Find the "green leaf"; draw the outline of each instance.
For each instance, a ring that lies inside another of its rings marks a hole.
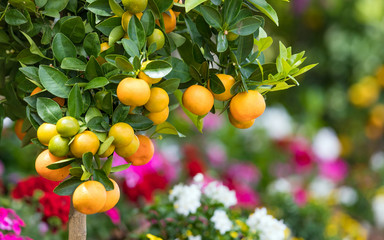
[[[84,49],[89,57],[92,56],[93,56],[97,57],[101,50],[99,38],[98,34],[95,32],[90,32],[85,38],[83,44]],[[114,0],[109,0],[112,1]]]
[[[78,177],[70,177],[62,182],[54,189],[54,193],[61,196],[72,195],[75,190],[82,182]]]
[[[92,118],[88,123],[87,121],[87,127],[93,131],[98,132],[106,132],[109,130],[104,127],[103,122],[106,123],[105,119],[104,118],[100,116],[101,117],[96,117]]]
[[[161,60],[154,60],[149,62],[143,72],[151,78],[162,78],[169,74],[172,70],[172,65],[165,61]]]
[[[227,25],[231,25],[236,18],[239,14],[243,1],[241,0],[229,0],[224,2],[224,6],[223,13],[224,11],[223,17],[224,21]]]
[[[110,32],[109,37],[108,44],[111,46],[113,46],[115,42],[119,41],[120,39],[124,37],[125,33],[124,28],[123,30],[122,26],[117,26]]]
[[[222,29],[222,22],[220,14],[216,9],[210,6],[201,6],[201,12],[206,22],[211,26],[217,29]]]
[[[104,0],[97,0],[95,1],[94,1],[88,5],[87,9],[97,15],[102,16],[112,16],[112,11],[110,7],[109,2]]]
[[[172,94],[173,92],[177,90],[180,84],[180,79],[170,79],[163,81],[156,85],[156,87],[159,87],[165,90],[168,94]]]
[[[262,38],[258,40],[256,38],[254,41],[255,44],[257,45],[259,53],[260,52],[262,52],[267,49],[272,45],[273,41],[274,40],[270,37],[265,37],[267,38]]]
[[[124,104],[119,104],[114,111],[112,117],[112,124],[116,124],[116,123],[124,121],[127,117],[129,113],[130,107],[128,106],[122,105]]]
[[[153,124],[153,122],[148,118],[140,114],[129,114],[125,120],[124,121],[124,122],[130,124],[133,129],[138,130],[146,130],[150,128]]]
[[[65,9],[65,8],[68,4],[69,0],[48,0],[45,6],[46,11],[47,10],[54,10],[58,12],[59,12]]]
[[[38,68],[34,67],[22,67],[18,69],[27,77],[39,83],[40,83],[40,80],[38,74]]]
[[[115,137],[111,136],[107,138],[101,145],[98,151],[98,155],[101,155],[105,153],[112,144],[114,140],[114,138]]]
[[[81,17],[71,17],[60,24],[60,32],[66,35],[72,42],[76,43],[80,43],[83,39],[85,36],[85,27]]]
[[[7,24],[17,26],[24,24],[28,22],[27,18],[18,10],[16,9],[10,9],[6,12],[5,16],[5,20]]]
[[[60,68],[68,70],[81,71],[85,71],[86,69],[86,64],[81,60],[77,58],[67,57],[62,60]]]
[[[156,4],[160,12],[166,12],[166,10],[170,8],[173,2],[173,0],[154,0],[154,1]]]
[[[166,76],[167,79],[174,79],[172,78],[180,79],[182,84],[183,83],[188,82],[192,77],[189,71],[189,68],[187,64],[180,59],[178,58],[172,57],[170,62],[171,62],[172,67],[172,71],[167,75]]]
[[[175,44],[177,48],[181,46],[185,43],[186,39],[185,37],[179,34],[172,32],[168,34],[168,36]]]
[[[278,27],[279,23],[278,17],[276,12],[271,5],[270,5],[265,1],[267,0],[249,0],[250,4],[251,3],[259,10],[267,16],[268,16]]]
[[[31,65],[36,63],[42,60],[43,58],[41,56],[33,54],[30,51],[30,49],[24,49],[17,55],[16,60],[20,62],[27,65]]]
[[[214,74],[211,74],[209,84],[211,91],[216,94],[220,94],[225,92],[225,88],[223,84],[219,78]]]
[[[103,21],[97,25],[96,24],[96,29],[97,29],[103,33],[104,35],[109,36],[111,31],[117,26],[121,26],[121,17],[112,17]]]
[[[81,177],[83,175],[83,171],[81,167],[71,167],[70,170],[69,169],[71,175],[77,177]]]
[[[256,31],[258,30],[262,23],[260,19],[253,17],[247,17],[245,18],[244,18],[238,22],[232,25],[228,28],[228,31],[232,32],[241,36],[246,36],[252,34]]]
[[[134,68],[132,64],[127,60],[125,59],[127,58],[120,57],[116,57],[115,59],[115,63],[118,68],[123,71],[128,72],[134,71]]]
[[[108,176],[111,172],[112,165],[113,159],[113,155],[109,157],[108,158],[103,165],[102,169],[105,173]]]
[[[241,63],[246,59],[253,49],[254,41],[253,35],[250,35],[246,36],[240,36],[238,42],[238,47],[236,51],[236,57],[239,63]]]
[[[47,168],[52,170],[59,169],[65,167],[69,165],[77,159],[75,158],[68,158],[66,159],[60,160],[54,163],[47,166]]]
[[[90,107],[87,112],[85,118],[86,123],[87,123],[92,119],[95,117],[102,117],[102,114],[98,108],[94,107]]]
[[[47,98],[38,98],[37,101],[36,105],[37,109],[37,112],[40,118],[46,122],[53,124],[57,124],[56,123],[60,118],[62,118],[62,113],[59,104],[57,104],[54,100]]]
[[[247,80],[261,82],[267,79],[269,74],[275,75],[277,73],[276,64],[272,63],[268,63],[263,65],[262,66],[262,67],[257,68],[250,76]]]
[[[49,90],[48,91],[56,96],[63,98],[67,98],[71,89],[71,88],[65,85],[68,80],[68,79],[63,73],[56,69],[52,67],[44,65],[40,65],[39,68],[39,78],[41,82],[45,89]]]
[[[63,59],[67,57],[76,58],[77,54],[76,48],[75,46],[70,39],[63,34],[61,33],[57,33],[54,38],[52,44],[52,50],[55,57],[61,63]]]
[[[88,81],[90,81],[97,77],[103,77],[104,74],[103,73],[101,68],[99,64],[94,56],[91,56],[91,57],[88,62],[86,67],[85,76]]]
[[[133,163],[130,163],[121,165],[113,167],[112,167],[110,172],[118,172],[123,171],[129,168],[132,164]]]
[[[94,169],[94,180],[99,182],[103,184],[106,190],[109,191],[114,189],[114,186],[112,182],[108,177],[104,171],[99,169]]]
[[[183,92],[182,94],[181,90],[176,90],[174,93],[174,94],[183,110],[186,114],[192,121],[199,131],[202,133],[203,125],[203,118],[196,115],[192,113],[183,106],[182,102],[182,98]]]
[[[75,84],[69,94],[68,103],[68,112],[69,116],[71,116],[77,119],[79,119],[81,115],[83,112],[83,107],[82,95],[78,84]]]
[[[224,32],[220,31],[217,37],[217,51],[220,52],[225,52],[227,50],[228,46],[228,42],[226,36],[225,36]]]
[[[29,35],[28,35],[25,33],[21,31],[20,31],[27,39],[30,45],[30,52],[34,54],[38,55],[44,58],[48,59],[50,58],[48,58],[42,54],[42,53],[39,48]]]
[[[13,6],[19,9],[23,10],[25,9],[32,13],[36,12],[36,7],[35,3],[31,0],[9,0],[8,2]]]
[[[122,7],[117,3],[113,0],[109,0],[109,4],[110,8],[115,15],[119,17],[121,17],[124,13],[124,11]]]
[[[139,49],[137,45],[134,41],[130,39],[124,39],[126,38],[122,39],[122,42],[124,49],[131,57],[135,57],[135,56],[139,57],[140,55]]]
[[[143,25],[142,25],[140,21],[137,17],[136,15],[133,15],[130,20],[128,26],[128,35],[139,47],[139,49],[143,48],[146,42],[146,36]]]
[[[107,78],[103,77],[96,77],[87,84],[84,89],[85,90],[99,88],[103,87],[109,84],[109,82]]]
[[[196,7],[201,4],[207,1],[208,0],[185,0],[185,9],[187,14],[188,12]]]
[[[164,122],[156,126],[155,132],[151,135],[158,134],[165,134],[176,135],[180,137],[185,137],[185,135],[184,135],[177,131],[177,130],[171,123],[167,122]]]
[[[87,152],[82,155],[82,161],[85,168],[88,172],[92,172],[93,166],[93,154],[91,152]]]
[[[89,179],[92,175],[92,173],[88,172],[84,167],[82,164],[81,168],[82,166],[83,173],[81,177],[81,181],[85,181],[89,180]]]
[[[148,10],[144,11],[143,15],[140,20],[142,24],[145,31],[147,37],[149,37],[153,32],[155,28],[155,18],[152,11],[150,9],[146,9]]]

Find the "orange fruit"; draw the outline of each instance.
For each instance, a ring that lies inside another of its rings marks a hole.
[[[78,121],[74,118],[69,116],[67,116],[58,120],[56,124],[56,131],[63,137],[71,137],[75,135],[76,135],[80,128]]]
[[[118,185],[113,179],[109,178],[112,182],[114,187],[114,189],[109,191],[106,191],[106,201],[104,207],[98,212],[104,212],[109,210],[115,206],[118,202],[120,198],[120,190]]]
[[[206,88],[202,86],[198,85],[192,85],[185,91],[183,95],[182,100],[184,107],[194,114],[199,115],[197,116],[202,116],[208,113],[212,108],[214,104],[214,98],[211,92]]]
[[[80,184],[75,190],[73,194],[72,199],[73,205],[76,210],[84,214],[94,214],[100,212],[106,203],[107,196],[107,192],[104,187],[100,182],[94,181],[87,181]]]
[[[154,154],[154,146],[152,142],[147,136],[141,135],[137,135],[137,136],[139,140],[139,147],[137,151],[132,155],[130,157],[124,158],[127,162],[131,162],[133,166],[139,166],[147,164],[152,158]]]
[[[70,145],[70,150],[73,155],[77,158],[82,158],[83,154],[89,152],[90,152],[94,155],[96,154],[99,148],[100,144],[99,140],[95,133],[94,133],[90,131],[85,131],[81,133],[76,135],[74,139]]]
[[[65,103],[65,99],[57,97],[55,97],[51,99],[58,103],[61,107],[64,106]],[[36,94],[41,91],[43,90],[40,87],[36,87],[32,92],[30,96],[32,96]]]
[[[38,174],[42,177],[49,180],[54,181],[61,181],[65,179],[69,174],[69,169],[72,167],[69,165],[59,169],[52,170],[47,168],[47,166],[52,164],[60,160],[66,159],[64,158],[57,157],[50,153],[49,150],[44,150],[36,159],[35,164],[35,168]]]
[[[128,157],[132,155],[138,150],[139,146],[139,140],[137,136],[135,135],[133,139],[130,144],[129,144],[125,146],[120,147],[115,150],[118,155],[124,158]]]
[[[234,119],[240,122],[246,122],[255,119],[263,114],[265,110],[266,106],[264,98],[258,91],[252,90],[247,91],[249,92],[242,92],[233,97],[230,103],[230,107],[229,109]]]
[[[226,91],[220,94],[214,94],[212,91],[212,95],[213,93],[215,99],[222,101],[226,101],[233,97],[233,96],[230,91],[235,82],[235,80],[231,75],[221,74],[216,74],[216,75],[220,80],[224,86]]]
[[[48,146],[49,142],[53,136],[59,135],[58,134],[56,130],[56,125],[48,123],[42,123],[44,124],[40,125],[37,131],[37,137],[40,143],[46,146]]]
[[[99,155],[100,158],[104,158],[108,157],[113,154],[115,150],[115,147],[112,143],[105,152]]]
[[[128,124],[123,122],[120,122],[115,124],[110,128],[109,133],[109,137],[113,135],[114,139],[113,143],[116,148],[117,148],[129,145],[132,141],[134,138],[134,131],[132,127]]]
[[[148,0],[122,0],[122,2],[126,10],[133,14],[139,13],[144,11],[146,8],[148,4]]]
[[[163,111],[159,112],[152,112],[147,115],[148,118],[152,121],[154,125],[156,125],[160,124],[164,122],[168,119],[169,113],[169,109],[167,106]]]
[[[50,141],[49,142],[48,148],[51,154],[52,153],[54,155],[58,157],[62,157],[66,156],[69,152],[69,147],[68,145],[70,140],[68,139],[70,138],[65,138],[59,135],[55,135],[57,136],[52,137]]]
[[[131,12],[126,11],[122,16],[121,25],[123,28],[125,32],[127,32],[129,23],[131,18],[132,18],[133,14],[129,13]],[[135,14],[140,20],[143,15],[144,14],[140,12],[140,13]]]
[[[148,111],[153,112],[160,112],[167,108],[169,103],[169,97],[167,93],[164,89],[157,87],[152,87],[150,91],[150,96],[149,100],[144,106]]]
[[[149,85],[154,84],[160,82],[162,78],[151,78],[143,72],[146,68],[146,66],[152,61],[146,61],[142,63],[141,70],[138,75],[139,78],[147,82]]]
[[[249,128],[254,124],[255,120],[256,119],[254,119],[247,121],[243,122],[237,121],[237,120],[233,118],[233,117],[229,110],[228,113],[228,117],[231,124],[235,127],[241,129],[247,129]]]
[[[173,31],[176,27],[176,16],[174,12],[170,9],[167,14],[167,12],[162,13],[164,24],[166,34],[167,33],[169,33]],[[157,25],[161,26],[159,20],[156,20]]]
[[[18,119],[15,124],[15,125],[14,129],[17,137],[22,141],[26,134],[26,132],[22,132],[22,128],[24,121],[24,119]]]
[[[147,103],[150,97],[150,90],[149,86],[145,81],[141,79],[131,78],[124,78],[119,84],[117,88],[117,96],[120,101],[121,102],[125,105],[132,106],[141,106]]]

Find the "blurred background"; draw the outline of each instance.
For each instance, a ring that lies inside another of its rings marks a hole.
[[[296,239],[321,240],[361,240],[365,239],[384,240],[384,104],[382,90],[384,86],[384,0],[294,0],[289,3],[279,0],[270,0],[279,15],[280,23],[278,27],[267,21],[266,32],[274,35],[275,42],[266,54],[266,63],[276,58],[279,41],[291,46],[294,53],[306,50],[307,62],[320,64],[300,79],[300,86],[281,92],[269,93],[267,100],[267,110],[249,130],[238,130],[230,125],[226,116],[208,115],[204,123],[204,135],[200,134],[182,111],[173,114],[170,120],[187,138],[169,137],[155,143],[157,151],[150,164],[140,167],[132,167],[116,175],[124,194],[117,207],[98,217],[88,217],[88,227],[89,239],[129,239],[129,234],[144,232],[148,221],[140,210],[156,202],[176,183],[189,180],[198,173],[203,173],[206,178],[216,179],[235,191],[238,201],[238,208],[251,210],[264,205],[278,218],[283,219]],[[56,184],[37,177],[34,168],[34,160],[40,150],[32,144],[20,149],[21,142],[15,132],[15,122],[6,118],[0,144],[0,206],[14,209],[26,224],[22,231],[23,235],[36,239],[64,239],[69,208],[69,197],[56,196],[52,191]],[[116,156],[115,165],[123,160]],[[38,228],[28,223],[38,222]]]

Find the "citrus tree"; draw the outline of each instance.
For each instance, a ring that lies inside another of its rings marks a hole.
[[[296,78],[316,65],[301,66],[305,60],[304,52],[293,54],[291,48],[279,43],[279,54],[275,62],[266,63],[263,52],[274,43],[263,28],[266,18],[278,24],[277,14],[265,0],[187,0],[183,1],[163,0],[82,0],[1,0],[0,5],[0,87],[0,118],[8,117],[16,121],[16,131],[24,146],[32,142],[43,149],[35,162],[36,171],[43,177],[55,181],[61,181],[54,191],[60,195],[71,195],[73,204],[69,224],[69,239],[86,239],[85,215],[106,211],[116,205],[119,199],[119,186],[110,177],[111,173],[123,170],[132,165],[139,166],[150,162],[155,150],[151,139],[161,139],[164,134],[183,136],[167,119],[170,113],[180,107],[202,133],[204,117],[210,112],[220,114],[226,112],[231,123],[238,128],[249,128],[266,108],[265,95],[270,92],[282,90],[298,85]],[[124,165],[112,167],[113,153],[120,155],[128,162]]]

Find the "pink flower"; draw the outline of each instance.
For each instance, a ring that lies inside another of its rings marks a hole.
[[[304,189],[301,188],[297,189],[294,193],[294,199],[297,205],[302,206],[306,204],[308,199],[308,197],[307,193]]]
[[[227,154],[224,147],[222,145],[214,144],[210,144],[207,148],[207,155],[209,160],[213,167],[222,167],[223,165],[227,160]]]
[[[219,129],[223,124],[223,118],[220,116],[216,114],[208,113],[208,114],[204,119],[204,129],[206,130],[213,131]]]
[[[111,209],[104,213],[111,219],[111,220],[115,225],[120,224],[121,220],[119,210],[115,207]]]
[[[25,226],[25,224],[21,218],[16,214],[14,210],[10,209],[2,208],[0,208],[0,228],[1,230],[12,231],[16,234],[19,235],[21,231],[21,227]]]
[[[230,181],[236,184],[251,185],[257,184],[257,181],[258,183],[260,177],[260,173],[257,167],[254,165],[250,163],[236,163],[238,164],[233,164],[229,166],[227,171],[226,174],[227,179],[230,179]]]
[[[325,177],[335,182],[339,182],[343,180],[347,176],[348,172],[348,167],[347,163],[343,160],[342,159],[338,159],[338,160],[331,162],[324,162],[320,163],[319,168],[320,174]]]
[[[232,185],[230,189],[236,191],[236,196],[238,204],[238,206],[242,206],[241,207],[253,209],[254,208],[258,205],[260,204],[260,200],[259,196],[255,190],[251,187],[248,185]]]
[[[305,139],[297,138],[291,142],[291,143],[289,148],[292,153],[292,160],[294,164],[295,170],[296,172],[301,173],[310,170],[312,167],[314,158],[312,153],[311,148]]]

